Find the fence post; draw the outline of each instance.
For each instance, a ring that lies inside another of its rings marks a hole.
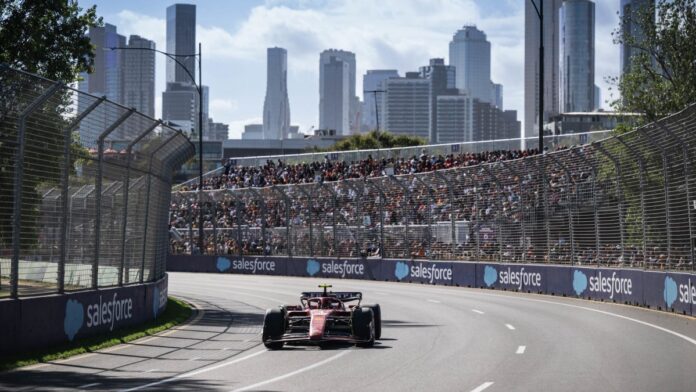
[[[622,186],[622,180],[623,178],[620,161],[615,157],[599,143],[592,144],[596,149],[610,160],[611,160],[615,167],[617,173],[616,184],[616,195],[619,205],[619,220],[620,230],[621,252],[622,263],[626,260],[625,247],[625,225],[624,208],[625,210]]]
[[[272,186],[272,190],[280,195],[284,201],[285,205],[286,215],[286,234],[287,252],[288,258],[292,258],[291,244],[290,237],[290,227],[291,223],[290,214],[290,200],[288,196],[279,188],[275,186]]]
[[[313,199],[311,195],[306,191],[302,185],[298,185],[296,188],[304,195],[307,201],[308,211],[309,217],[308,221],[309,229],[309,244],[310,256],[313,257],[315,256],[314,248],[313,231],[313,224],[312,219],[314,214],[313,211]]]
[[[663,183],[665,207],[665,219],[667,228],[666,232],[667,236],[667,263],[671,265],[672,259],[671,253],[672,247],[672,232],[671,225],[670,202],[670,188],[668,171],[669,159],[665,148],[650,134],[652,133],[642,130],[637,133],[641,136],[645,136],[651,144],[657,147],[660,151],[662,162],[662,167],[664,180]]]
[[[643,260],[642,262],[644,269],[647,265],[647,235],[646,220],[645,197],[645,175],[646,171],[645,166],[645,161],[641,154],[621,138],[623,136],[617,136],[616,140],[625,147],[630,154],[637,160],[639,167],[639,186],[640,198],[641,216],[642,234],[643,256]]]
[[[503,207],[501,202],[500,208],[496,208],[496,219],[498,228],[497,232],[499,249],[498,254],[498,261],[501,262],[503,261],[502,257],[503,251],[502,226],[502,220],[501,216]],[[497,185],[501,191],[499,196],[504,197],[502,192],[503,186],[499,179],[494,175],[490,169],[488,164],[483,164],[481,166]],[[495,201],[492,202],[495,203]]]
[[[566,192],[566,206],[569,223],[569,237],[571,248],[571,265],[574,264],[575,255],[574,232],[574,227],[570,197],[570,192]],[[566,176],[568,185],[567,184],[566,191],[569,185],[574,182],[571,171],[567,167],[566,165],[556,158],[554,154],[548,154],[548,157],[552,159],[557,165],[563,169]]]
[[[358,219],[356,227],[355,240],[355,245],[357,253],[356,257],[360,257],[362,245],[361,240],[361,228],[360,230],[361,222],[360,218],[362,211],[361,197],[363,192],[361,188],[356,184],[354,184],[350,181],[342,180],[341,182],[355,192],[356,196],[356,210],[355,217]]]
[[[98,146],[97,169],[95,188],[95,238],[94,259],[92,265],[92,277],[91,287],[95,290],[98,286],[98,272],[100,248],[101,214],[101,208],[103,164],[104,142],[107,136],[116,129],[134,113],[136,109],[130,109],[122,114],[118,119],[99,135],[97,142]]]
[[[380,195],[380,206],[379,204],[380,212],[380,257],[383,259],[387,257],[384,236],[384,213],[385,213],[384,209],[386,197],[383,191],[380,187],[378,181],[372,180],[368,182]]]
[[[597,172],[594,163],[589,161],[584,155],[584,149],[582,154],[576,149],[571,149],[571,152],[575,155],[587,165],[591,167],[590,168],[592,173],[592,184],[591,182],[592,190],[593,209],[594,217],[593,222],[594,224],[596,261],[599,266],[601,261],[600,254],[600,242],[599,219],[598,209],[597,202],[597,192],[596,188]]]
[[[333,206],[332,216],[333,242],[334,252],[334,256],[338,256],[337,223],[337,196],[333,189],[332,189],[325,183],[321,183],[320,186],[322,186],[330,192],[332,196]]]
[[[236,238],[238,249],[238,257],[243,260],[244,254],[242,244],[242,221],[241,217],[242,211],[242,202],[240,198],[236,194],[235,190],[229,190],[229,193],[233,198],[235,202],[235,214],[237,226],[237,240]]]
[[[118,285],[123,286],[123,277],[125,270],[126,242],[128,213],[130,179],[130,175],[132,160],[132,148],[138,143],[147,135],[154,130],[158,126],[163,122],[161,120],[157,120],[149,127],[128,144],[126,151],[127,156],[126,173],[126,177],[124,183],[123,206],[123,218],[121,232],[121,258],[118,276]],[[127,275],[127,280],[129,281],[129,275]]]
[[[17,142],[17,151],[15,161],[14,183],[13,226],[12,235],[13,253],[11,261],[10,281],[11,287],[11,298],[18,298],[19,261],[21,245],[21,219],[22,191],[24,176],[25,143],[26,135],[26,121],[28,117],[46,103],[64,85],[57,83],[51,86],[48,90],[43,92],[40,96],[30,103],[20,114],[18,119]]]
[[[155,154],[172,140],[180,134],[177,132],[172,135],[154,149],[150,154],[147,174],[148,178],[145,203],[144,220],[143,237],[141,255],[142,256],[141,260],[140,277],[139,282],[144,283],[144,274],[148,231],[150,199],[152,176],[152,165]],[[200,204],[198,208],[202,208]],[[202,249],[200,251],[202,255]]]
[[[450,212],[451,234],[451,248],[453,258],[456,258],[456,221],[454,199],[453,191],[448,179],[440,172],[437,170],[433,172],[435,176],[441,179],[447,188],[447,192],[450,205]]]
[[[265,254],[266,245],[270,250],[270,245],[266,235],[267,217],[267,207],[265,201],[260,193],[256,189],[252,188],[248,188],[251,193],[255,196],[261,207],[261,235],[263,242],[264,250],[264,256],[269,256]]]
[[[521,210],[520,228],[522,237],[522,262],[526,262],[526,250],[527,242],[526,231],[524,202],[523,195],[524,195],[522,183],[522,178],[518,172],[512,168],[510,164],[505,161],[501,161],[503,167],[507,169],[514,177],[517,177]]]
[[[63,294],[64,290],[65,265],[67,257],[67,228],[69,216],[69,205],[68,201],[69,195],[69,178],[71,163],[71,155],[72,133],[86,116],[99,106],[105,99],[103,96],[94,102],[74,119],[65,129],[64,134],[64,144],[63,148],[64,158],[64,163],[61,181],[61,199],[62,211],[60,233],[60,244],[61,248],[58,269],[58,292]]]
[[[432,216],[433,194],[433,190],[431,186],[427,184],[421,179],[416,175],[412,176],[423,186],[425,187],[427,194],[427,203],[428,201],[427,210],[427,224],[428,228],[427,243],[427,247],[428,259],[432,260],[433,256],[432,251],[432,238],[433,234],[432,227]]]
[[[393,175],[388,176],[389,180],[393,182],[403,190],[404,194],[405,203],[407,204],[411,202],[410,192],[407,186],[406,186],[398,179]],[[407,216],[405,216],[404,223],[405,228],[404,237],[404,241],[407,248],[407,257],[412,258],[412,250],[411,248],[408,233],[409,235],[409,220]]]

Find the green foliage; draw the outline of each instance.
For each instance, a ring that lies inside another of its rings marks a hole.
[[[682,109],[696,101],[696,23],[696,0],[658,0],[655,7],[645,7],[624,15],[618,27],[613,34],[615,43],[635,49],[636,53],[632,59],[632,67],[621,77],[608,78],[609,82],[618,88],[621,97],[611,102],[613,108],[622,112],[635,112],[645,114],[645,122],[651,122]],[[642,34],[630,33],[641,30]]]
[[[420,137],[405,135],[395,135],[388,132],[382,132],[374,130],[365,134],[353,135],[339,141],[324,151],[346,151],[366,149],[378,149],[400,147],[407,147],[423,145],[427,143],[425,139]]]
[[[87,35],[89,27],[102,25],[102,19],[96,16],[96,5],[84,11],[74,0],[0,0],[0,63],[4,63],[13,68],[37,74],[49,79],[69,83],[76,81],[80,72],[89,71],[93,64],[94,57],[93,48]]]

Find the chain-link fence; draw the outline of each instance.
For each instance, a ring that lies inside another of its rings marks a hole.
[[[693,219],[695,206],[693,168],[696,151],[696,105],[679,113],[622,135],[541,155],[418,174],[259,188],[209,190],[200,206],[194,192],[175,192],[172,199],[170,253],[177,254],[269,255],[398,258],[574,264],[694,270],[694,249],[696,242]],[[197,249],[198,208],[204,208],[205,249]]]
[[[167,248],[167,223],[173,171],[194,154],[194,146],[182,133],[135,111],[104,99],[79,92],[65,85],[5,67],[0,66],[0,294],[13,297],[128,284],[155,280],[164,274]]]

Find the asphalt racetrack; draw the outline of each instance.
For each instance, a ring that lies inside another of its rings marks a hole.
[[[255,276],[250,275],[170,273],[169,293],[195,304],[200,309],[194,321],[158,335],[98,352],[0,374],[0,390],[61,390],[334,391],[696,391],[696,319],[633,307],[549,296],[464,288],[363,281]],[[284,303],[298,303],[299,292],[312,290],[320,283],[332,283],[335,291],[363,291],[365,303],[378,303],[382,306],[383,335],[374,348],[334,347],[291,347],[278,351],[267,351],[259,342],[264,310]]]

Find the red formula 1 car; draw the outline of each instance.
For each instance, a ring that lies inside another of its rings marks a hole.
[[[381,311],[379,305],[361,305],[362,293],[358,292],[331,292],[327,290],[331,285],[318,285],[324,292],[303,292],[300,299],[301,305],[287,305],[276,308],[268,309],[265,314],[262,336],[263,343],[268,349],[275,350],[282,348],[285,343],[292,344],[315,344],[338,343],[355,344],[361,347],[372,347],[375,340],[381,337]],[[357,304],[346,305],[357,300]]]

